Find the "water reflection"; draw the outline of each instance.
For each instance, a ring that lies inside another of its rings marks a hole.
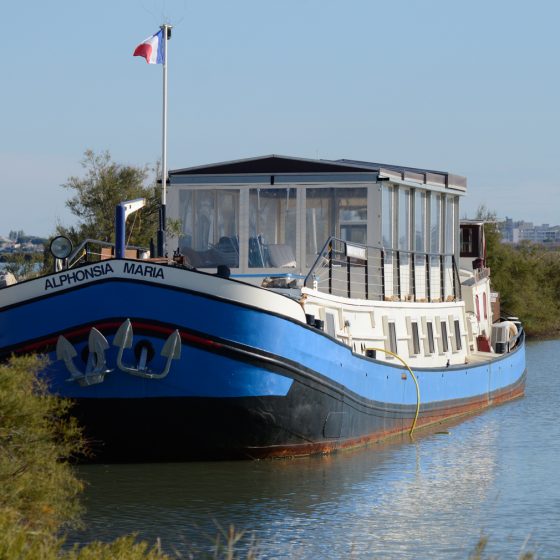
[[[418,552],[423,542],[432,542],[441,532],[441,524],[450,524],[450,545],[464,544],[464,527],[450,519],[456,515],[457,502],[463,503],[466,511],[482,501],[495,474],[495,426],[491,422],[458,438],[454,435],[431,435],[412,443],[385,445],[330,457],[281,461],[144,465],[94,465],[81,469],[90,484],[87,494],[88,530],[80,539],[110,538],[126,532],[137,531],[152,540],[159,536],[165,542],[185,550],[191,542],[202,547],[201,533],[214,536],[216,522],[226,527],[231,523],[254,531],[264,556],[283,557],[341,557],[350,553],[382,555],[386,549]],[[424,523],[427,516],[432,523]]]
[[[559,368],[560,342],[548,348],[544,342],[529,347],[529,363],[539,365],[531,367],[527,397],[451,426],[449,435],[428,434],[416,438],[328,457],[278,461],[141,465],[91,465],[80,469],[87,482],[87,531],[72,537],[82,542],[97,538],[109,539],[133,531],[153,542],[159,536],[167,550],[191,551],[206,548],[216,532],[216,523],[226,527],[230,524],[255,532],[262,558],[466,558],[483,530],[490,535],[490,553],[516,558],[526,537],[532,533],[534,546],[548,557],[560,555],[557,528],[560,522],[560,492],[555,473],[560,465],[560,433],[556,412],[560,397],[560,375],[554,375]]]

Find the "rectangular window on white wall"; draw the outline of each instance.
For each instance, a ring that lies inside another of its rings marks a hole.
[[[409,338],[408,341],[408,348],[410,356],[415,356],[420,354],[420,343],[419,328],[417,320],[412,320],[410,316],[405,318]]]
[[[440,326],[441,324],[441,333],[442,349],[443,353],[447,353],[449,349],[448,340],[448,336],[447,325],[446,321],[441,321]]]
[[[396,327],[394,322],[389,322],[388,326],[389,328],[389,343],[391,352],[395,353],[396,355],[397,351],[397,344],[396,331]]]
[[[454,320],[454,330],[455,350],[459,352],[462,348],[461,332],[459,320]]]
[[[428,354],[432,355],[433,354],[435,353],[434,330],[433,328],[433,324],[430,320],[430,322],[427,322],[427,330],[428,350]]]
[[[420,348],[419,329],[417,321],[413,321],[411,327],[412,325],[412,335],[413,351],[414,355],[416,355],[420,354]]]
[[[397,353],[397,343],[395,323],[394,321],[390,321],[387,316],[383,316],[382,319],[383,328],[383,332],[385,339],[385,350],[395,353]],[[388,355],[386,356],[388,359],[392,359],[392,356]]]

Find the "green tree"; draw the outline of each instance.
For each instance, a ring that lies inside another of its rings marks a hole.
[[[149,182],[150,170],[147,166],[141,167],[119,164],[113,161],[108,151],[98,154],[91,150],[87,150],[81,163],[85,171],[82,177],[72,176],[61,186],[73,192],[73,196],[66,202],[67,207],[79,220],[77,225],[68,228],[58,225],[56,234],[68,236],[75,245],[88,238],[114,243],[114,218],[116,205],[122,201],[140,198],[146,198],[146,206],[129,219],[127,225],[127,244],[147,247],[151,238],[154,238],[158,227],[158,215],[160,200],[160,187],[156,185],[155,181]]]
[[[521,319],[528,334],[536,336],[553,336],[560,332],[560,253],[538,244],[527,242],[523,242],[517,245],[502,242],[495,213],[482,206],[477,210],[477,219],[484,221],[485,234],[487,245],[487,265],[491,270],[491,287],[500,294],[501,309],[502,315],[514,315]]]

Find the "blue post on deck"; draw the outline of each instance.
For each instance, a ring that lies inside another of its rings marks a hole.
[[[132,200],[119,203],[115,208],[115,258],[120,259],[125,258],[126,240],[126,219],[129,215],[143,207],[146,201],[142,198]]]
[[[121,203],[116,206],[115,213],[115,258],[119,259],[123,259],[125,255],[125,234],[126,212],[125,203]]]

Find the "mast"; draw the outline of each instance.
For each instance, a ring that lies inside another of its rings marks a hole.
[[[161,174],[162,195],[159,216],[159,229],[157,233],[157,256],[161,257],[165,255],[166,206],[166,202],[168,175],[167,170],[167,79],[168,57],[168,41],[171,37],[171,32],[172,26],[168,24],[164,24],[159,28],[162,30],[164,59],[163,60],[163,104],[162,127],[162,151]]]

